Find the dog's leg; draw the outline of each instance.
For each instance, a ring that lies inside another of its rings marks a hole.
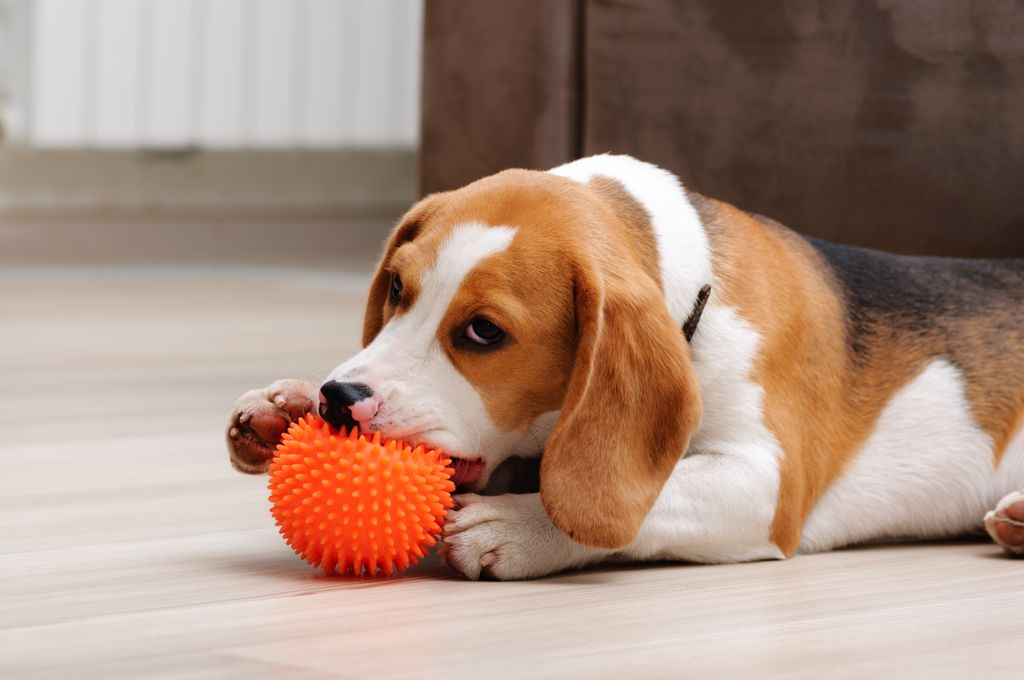
[[[996,508],[985,515],[985,527],[993,540],[1011,554],[1018,555],[1024,555],[1024,492],[1018,491],[1008,495],[999,502]]]
[[[539,494],[506,495],[490,497],[468,494],[457,498],[459,506],[450,512],[444,538],[444,556],[451,567],[473,579],[485,572],[499,579],[527,579],[594,563],[610,557],[621,561],[680,560],[703,562],[732,562],[785,557],[768,538],[775,511],[779,472],[772,455],[697,454],[681,460],[641,527],[635,540],[620,551],[601,550],[576,544],[554,526],[546,516]]]
[[[768,451],[739,453],[701,453],[689,456],[681,461],[667,482],[633,542],[616,556],[633,560],[676,560],[706,563],[728,563],[767,559],[781,559],[786,555],[768,538],[776,510],[779,484],[779,473],[775,457]]]
[[[312,410],[318,402],[318,387],[311,382],[293,379],[278,380],[266,388],[251,390],[238,399],[231,416],[227,432],[227,442],[232,465],[241,472],[256,474],[266,471],[278,441],[291,422]]]
[[[608,555],[611,551],[595,549],[575,543],[553,525],[545,513],[539,493],[492,495],[463,494],[455,497],[456,506],[449,514],[444,529],[442,554],[451,568],[474,580],[485,574],[501,580],[513,580],[534,578],[599,561]]]

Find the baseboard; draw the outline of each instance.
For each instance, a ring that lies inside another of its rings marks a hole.
[[[229,217],[107,216],[40,217],[0,217],[0,269],[14,267],[195,265],[200,266],[267,266],[369,273],[375,265],[396,217],[271,217],[261,216]]]
[[[415,152],[409,149],[299,150],[280,151],[188,150],[175,151],[91,150],[29,150],[10,147],[0,150],[0,216],[135,215],[210,215],[361,216],[393,215],[408,206],[415,197]]]

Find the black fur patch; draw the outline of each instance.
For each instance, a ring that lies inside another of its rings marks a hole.
[[[804,237],[822,257],[841,287],[847,307],[849,345],[855,359],[865,360],[872,351],[873,339],[883,333],[908,334],[922,340],[938,354],[948,354],[953,361],[962,348],[955,335],[967,324],[978,324],[993,335],[995,345],[1013,340],[1018,347],[1024,346],[1024,260],[982,260],[902,256],[871,250],[834,244],[809,237]]]

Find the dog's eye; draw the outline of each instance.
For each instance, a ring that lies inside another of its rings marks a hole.
[[[397,304],[401,299],[403,289],[403,285],[399,275],[397,273],[393,273],[391,277],[389,292],[389,299],[392,304]]]
[[[474,317],[466,327],[464,333],[465,338],[476,345],[487,347],[495,346],[505,338],[505,332],[499,327],[484,317]]]

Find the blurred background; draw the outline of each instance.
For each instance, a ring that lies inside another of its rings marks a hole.
[[[419,84],[423,7],[417,0],[2,0],[0,8],[0,265],[167,262],[324,264],[356,247],[371,257],[389,224],[415,197],[415,154],[419,125]]]
[[[509,166],[544,169],[593,152],[629,153],[672,169],[692,188],[777,219],[801,232],[850,243],[918,254],[1001,256],[1024,254],[1024,196],[1018,180],[1024,170],[1024,11],[1019,3],[978,0],[797,1],[752,6],[738,0],[636,1],[558,0],[536,3],[368,0],[0,0],[0,264],[137,262],[275,263],[330,267],[348,255],[353,266],[373,255],[390,222],[422,192],[450,189]]]

